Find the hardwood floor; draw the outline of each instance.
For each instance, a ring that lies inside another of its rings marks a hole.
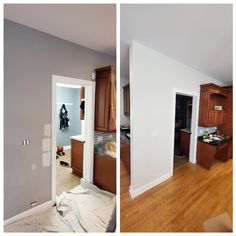
[[[210,171],[199,166],[188,163],[174,170],[174,174],[172,178],[149,190],[132,200],[129,194],[129,188],[130,182],[128,173],[125,168],[124,164],[121,159],[121,204],[120,202],[121,210],[120,216],[121,228],[121,232],[203,232],[203,222],[208,219],[228,211],[232,221],[232,159],[225,163],[220,162],[216,162]]]

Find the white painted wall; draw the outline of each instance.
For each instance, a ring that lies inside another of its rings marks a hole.
[[[130,50],[130,78],[131,112],[130,122],[131,126],[131,187],[130,189],[131,195],[135,196],[170,177],[172,173],[171,163],[172,143],[173,145],[172,134],[172,118],[174,114],[173,103],[173,90],[177,89],[190,91],[199,94],[200,90],[200,84],[211,83],[211,82],[220,85],[224,84],[183,64],[156,51],[138,43],[133,40]]]
[[[129,83],[129,80],[126,78],[121,77],[120,80],[120,124],[123,125],[129,125],[130,123],[130,118],[124,115],[124,92],[123,87]]]

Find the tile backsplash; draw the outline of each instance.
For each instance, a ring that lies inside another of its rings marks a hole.
[[[94,131],[94,144],[97,144],[104,141],[111,140],[116,141],[116,132],[106,132]]]
[[[202,134],[206,131],[208,131],[208,133],[212,133],[216,132],[217,128],[218,127],[202,127],[198,126],[198,137],[204,135]]]

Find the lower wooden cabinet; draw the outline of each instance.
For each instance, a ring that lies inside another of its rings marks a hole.
[[[228,149],[229,145],[228,142],[220,145],[218,145],[217,150],[215,157],[217,159],[221,161],[227,161],[228,159],[227,157],[228,153]]]
[[[102,189],[110,192],[116,194],[116,159],[108,156],[101,156],[97,154],[95,154],[94,157],[94,184],[100,188]]]
[[[84,142],[79,141],[77,140],[71,139],[71,167],[73,171],[73,173],[82,178],[83,176],[83,158]]]
[[[197,163],[204,167],[208,169],[212,168],[211,167],[214,163],[215,159],[217,159],[224,162],[228,160],[229,158],[228,159],[229,142],[226,142],[219,145],[213,145],[200,141],[198,141],[197,146]]]
[[[215,146],[205,143],[201,141],[198,141],[197,144],[197,163],[204,167],[208,169],[210,169],[213,164],[217,149]]]
[[[181,132],[181,142],[180,144],[181,150],[184,156],[185,155],[187,157],[189,157],[190,140],[191,133],[186,132],[182,131]]]
[[[228,151],[227,156],[227,160],[234,158],[233,157],[233,149],[232,140],[230,140],[229,143]]]
[[[125,163],[126,169],[127,169],[129,174],[130,174],[130,144],[125,143],[121,143],[123,144],[120,144],[120,157],[122,161],[123,159],[124,165]]]

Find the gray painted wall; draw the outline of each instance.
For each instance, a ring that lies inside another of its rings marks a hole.
[[[77,135],[81,134],[81,130],[80,109],[80,90],[81,89],[77,88],[57,87],[57,103],[71,103],[74,105],[66,105],[66,108],[68,112],[68,117],[70,121],[70,126],[64,129],[60,129],[60,120],[59,116],[61,107],[63,105],[57,105],[56,119],[57,125],[56,129],[57,133],[57,141],[56,139],[57,146],[67,146],[71,144],[70,136]]]
[[[44,133],[44,124],[51,124],[51,92],[52,74],[66,76],[83,79],[90,79],[92,71],[97,68],[115,63],[115,58],[94,51],[49,35],[7,20],[4,21],[4,219],[7,219],[26,210],[30,209],[30,202],[37,201],[38,205],[51,200],[51,167],[42,167],[42,139],[45,138]],[[31,144],[30,146],[22,146],[22,140],[29,137]],[[32,165],[35,165],[35,170],[32,170]]]

